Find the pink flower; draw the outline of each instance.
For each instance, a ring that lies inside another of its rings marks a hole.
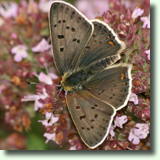
[[[23,45],[19,45],[15,46],[13,49],[12,47],[11,53],[14,54],[15,54],[14,59],[16,62],[21,62],[22,60],[22,58],[26,58],[28,55],[27,50],[26,52],[27,48],[27,47]]]
[[[50,9],[50,7],[53,2],[53,0],[48,1],[46,0],[40,0],[39,7],[40,10],[45,13],[48,13]]]
[[[131,94],[129,100],[129,101],[134,102],[135,105],[139,104],[138,103],[138,98],[136,94],[132,93]]]
[[[128,140],[132,142],[134,145],[139,144],[140,140],[140,136],[139,138],[136,134],[135,136],[134,128],[133,127],[130,131],[129,135]]]
[[[51,140],[55,141],[56,134],[54,133],[46,133],[45,132],[44,137],[48,138],[47,139],[45,143],[48,143],[49,140]],[[57,142],[56,141],[56,143],[57,143]]]
[[[148,55],[147,56],[148,60],[150,60],[150,50],[148,50],[144,52]]]
[[[76,147],[78,145],[73,145],[75,146],[71,146],[69,150],[77,150]]]
[[[109,133],[111,136],[111,138],[115,136],[114,128],[116,127],[111,124],[110,130]]]
[[[149,13],[148,17],[143,17],[139,18],[141,19],[142,22],[143,20],[143,24],[142,28],[146,28],[144,27],[150,28],[150,15]]]
[[[135,125],[137,129],[134,129],[135,136],[136,135],[141,137],[141,139],[145,139],[149,133],[149,125],[147,124],[138,123]]]
[[[144,10],[139,9],[141,8],[136,7],[132,14],[132,18],[135,19],[140,16],[144,13]]]
[[[128,116],[124,115],[120,117],[117,116],[114,121],[114,125],[115,123],[114,127],[119,126],[117,127],[123,128],[123,126],[122,125],[128,121],[127,117]]]
[[[54,117],[52,113],[46,112],[45,116],[46,115],[46,119],[45,120],[40,120],[38,122],[42,122],[42,123],[44,126],[50,126],[52,125],[55,123],[59,120],[59,117]],[[51,117],[51,121],[48,123],[48,121],[50,118]],[[52,116],[51,116],[52,115]]]
[[[34,73],[35,76],[37,76],[40,82],[44,82],[43,83],[52,85],[53,83],[52,79],[57,79],[58,77],[56,74],[52,73],[48,73],[48,75],[44,74],[46,73],[40,72],[40,74],[38,75]]]
[[[34,108],[35,111],[39,110],[38,109],[43,107],[45,105],[41,103],[37,100],[42,99],[44,99],[50,96],[46,93],[46,89],[44,88],[42,89],[43,93],[44,94],[40,94],[40,93],[36,95],[29,95],[24,97],[21,101],[35,101]]]
[[[50,47],[51,49],[51,45],[49,45],[47,41],[43,38],[42,39],[35,47],[32,48],[33,53],[34,52],[42,52],[49,49]]]
[[[41,71],[38,77],[39,81],[44,83],[47,84],[51,84],[49,85],[53,84],[52,79],[51,77],[47,75],[42,72]]]
[[[4,5],[5,9],[1,6],[0,7],[0,14],[3,18],[7,18],[6,19],[11,17],[16,18],[17,17],[18,5],[16,3],[12,2],[11,2],[9,6],[6,2],[3,2],[3,7]]]
[[[134,144],[137,145],[135,144],[139,144],[140,140],[141,139],[145,139],[149,133],[149,125],[147,124],[143,124],[137,123],[136,126],[138,128],[132,128],[130,131],[130,133],[128,139],[130,141]]]

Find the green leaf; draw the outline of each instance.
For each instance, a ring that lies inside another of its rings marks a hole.
[[[32,132],[32,134],[31,132],[28,136],[27,146],[27,150],[47,150],[48,149],[46,143],[45,145],[45,141],[43,137],[41,136],[43,135],[40,136]]]

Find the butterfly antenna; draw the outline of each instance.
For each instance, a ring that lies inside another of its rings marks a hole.
[[[57,84],[50,85],[52,84],[41,83],[31,82],[27,82],[27,84],[31,84],[35,85],[39,84],[37,85],[46,85],[59,87],[62,85],[55,85]]]
[[[51,115],[48,121],[48,124],[51,120],[52,114],[53,113],[58,100],[61,92],[62,90],[62,88],[61,88],[55,100],[54,105],[52,109]]]

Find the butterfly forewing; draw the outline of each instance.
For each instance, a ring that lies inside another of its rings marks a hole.
[[[82,54],[81,55],[78,61],[77,67],[79,68],[81,67],[85,67],[90,64],[107,57],[110,56],[118,54],[125,48],[125,44],[121,41],[119,39],[112,29],[105,23],[97,19],[93,20],[92,21],[92,22],[94,26],[94,31],[90,39],[87,43]]]
[[[72,6],[64,2],[53,2],[51,6],[50,13],[50,27],[51,33],[50,31],[51,36],[53,52],[55,63],[57,68],[61,75],[64,75],[65,72],[67,72],[73,68],[74,68],[81,53],[86,43],[91,35],[93,28],[93,24],[83,15],[75,8]]]
[[[131,75],[131,65],[125,64],[118,64],[120,65],[115,65],[109,68],[104,69],[104,70],[99,73],[95,74],[91,80],[85,83],[85,85],[86,89],[94,96],[98,98],[100,100],[112,106],[117,110],[118,110],[125,106],[129,98],[131,91],[131,80],[132,82]]]
[[[115,114],[115,110],[109,105],[97,99],[93,96],[88,93],[90,92],[84,91],[76,91],[72,92],[67,93],[67,105],[69,110],[71,114],[71,116],[84,143],[91,148],[95,148],[102,143],[108,134],[109,130],[113,117]]]

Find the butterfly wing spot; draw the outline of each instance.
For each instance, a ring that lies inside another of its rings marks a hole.
[[[84,115],[82,116],[80,116],[80,120],[84,119],[86,116]]]
[[[58,37],[57,35],[58,39],[64,39],[66,37],[63,35],[58,35]]]
[[[97,118],[98,118],[98,114],[95,114],[94,117]]]
[[[102,29],[102,26],[100,24],[99,29]]]
[[[104,93],[105,90],[103,90],[99,93],[97,94],[100,95],[103,93]]]
[[[111,41],[108,42],[113,46],[114,46],[114,43]]]
[[[91,109],[95,109],[95,107],[91,107]]]
[[[56,25],[55,23],[54,28],[58,26]]]
[[[96,42],[97,42],[97,40],[93,41]]]
[[[67,8],[66,6],[65,13],[66,14],[67,14],[69,10],[68,6]]]
[[[121,80],[125,79],[124,78],[124,74],[122,72],[121,74]]]
[[[91,125],[91,129],[94,129],[93,125],[92,127]]]
[[[84,25],[87,25],[87,22],[84,22]]]
[[[80,40],[78,38],[77,43],[80,43]]]
[[[104,91],[106,90],[102,90],[102,94]]]
[[[102,44],[101,40],[99,43]]]
[[[99,127],[102,129],[100,130],[105,130],[105,127],[101,125]]]
[[[74,38],[73,41],[74,42],[78,39]]]
[[[84,127],[80,128],[84,130]]]
[[[110,90],[113,91],[113,89]]]
[[[90,49],[90,47],[88,46],[85,47],[86,49]]]
[[[93,36],[94,37],[95,37],[94,33]]]
[[[116,87],[116,84],[113,86]]]
[[[63,20],[63,24],[64,23],[67,21]]]
[[[103,33],[106,33],[108,31],[105,29],[104,28]]]
[[[72,32],[75,32],[75,28],[73,26],[71,29]]]
[[[87,130],[90,130],[90,128],[87,128]]]
[[[96,107],[98,107],[98,105],[96,104],[93,105]]]
[[[59,20],[58,23],[61,23],[61,20]]]
[[[71,18],[70,16],[71,20],[75,15],[75,11],[72,11]]]
[[[108,119],[104,119],[103,117],[102,122],[103,120],[106,124],[108,121]]]
[[[69,26],[66,26],[66,29],[69,29]]]
[[[80,109],[80,106],[76,106],[76,109]]]
[[[115,96],[115,94],[112,95]]]
[[[111,37],[110,33],[107,37],[109,39]]]
[[[63,52],[64,48],[62,48],[64,47],[60,48],[60,52]]]
[[[91,122],[94,122],[96,120],[92,119],[91,118]]]
[[[81,21],[81,17],[78,17],[77,22],[80,22]]]
[[[113,97],[108,98],[111,99],[113,99]]]

